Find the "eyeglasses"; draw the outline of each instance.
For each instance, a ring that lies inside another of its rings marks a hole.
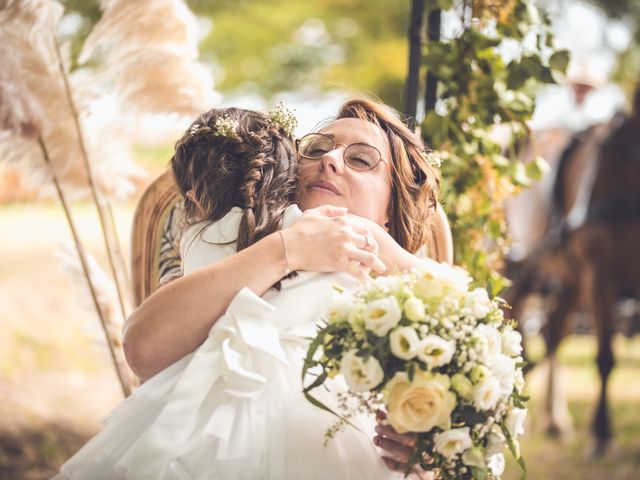
[[[354,143],[346,146],[343,156],[345,164],[349,167],[355,170],[364,171],[373,169],[382,159],[381,153],[377,148],[365,143]],[[319,133],[310,133],[297,140],[296,143],[298,153],[302,158],[310,160],[318,160],[326,154],[334,150],[339,146],[331,136]]]

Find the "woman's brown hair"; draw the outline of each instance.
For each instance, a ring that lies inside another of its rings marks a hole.
[[[388,227],[390,235],[407,251],[414,253],[424,245],[429,243],[431,238],[430,233],[439,196],[439,175],[429,162],[426,155],[428,151],[420,137],[403,123],[397,112],[385,105],[375,101],[363,98],[356,98],[348,101],[341,106],[336,119],[354,118],[366,121],[378,126],[385,135],[390,149],[391,157],[392,194],[388,210]]]
[[[295,171],[295,146],[292,138],[266,115],[255,111],[233,108],[211,109],[199,116],[176,144],[171,165],[176,182],[184,199],[186,223],[192,224],[204,221],[214,222],[219,220],[235,206],[244,208],[237,240],[237,252],[281,228],[284,211],[294,200],[296,180]],[[231,124],[231,132],[220,133],[220,122]]]

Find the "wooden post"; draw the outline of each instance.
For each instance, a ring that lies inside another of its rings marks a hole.
[[[437,88],[438,80],[431,72],[427,71],[426,77],[425,100],[425,112],[433,110],[437,99]],[[429,41],[438,41],[440,38],[441,10],[433,10],[429,12],[427,27],[427,33]]]
[[[420,69],[422,49],[422,38],[424,26],[424,0],[413,0],[412,5],[409,22],[408,36],[409,44],[409,60],[404,103],[404,113],[407,118],[408,126],[414,131],[416,124],[418,98],[420,87]]]

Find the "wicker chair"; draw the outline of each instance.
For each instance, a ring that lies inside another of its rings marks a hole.
[[[132,232],[132,278],[134,293],[135,307],[139,305],[160,286],[168,281],[181,275],[179,248],[179,240],[182,233],[183,207],[179,192],[174,181],[170,170],[164,173],[149,186],[139,201],[134,216]],[[450,227],[444,210],[439,209],[435,227],[432,231],[433,236],[430,243],[433,247],[432,251],[425,252],[426,255],[437,260],[452,263],[453,255],[453,245]]]

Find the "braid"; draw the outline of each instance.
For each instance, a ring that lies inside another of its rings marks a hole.
[[[177,143],[171,164],[175,179],[185,201],[185,215],[189,224],[204,221],[217,222],[234,207],[242,207],[243,211],[237,241],[237,251],[242,250],[282,227],[283,215],[287,207],[293,203],[295,191],[295,146],[290,136],[280,127],[276,127],[266,115],[256,112],[232,108],[210,110],[199,117]],[[222,118],[230,128],[221,133],[217,126]],[[189,197],[190,191],[198,201],[192,201]]]

